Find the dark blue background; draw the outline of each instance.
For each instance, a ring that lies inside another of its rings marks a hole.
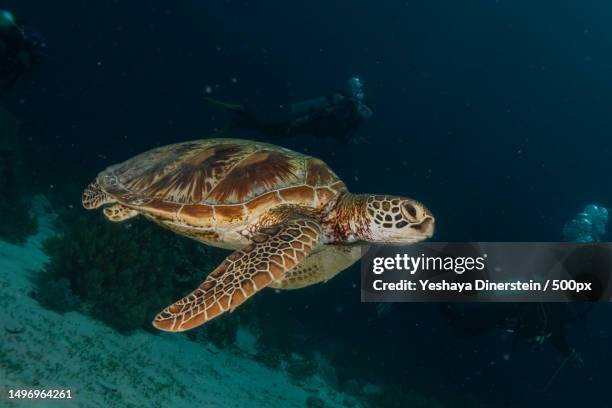
[[[43,32],[49,43],[47,60],[33,81],[24,82],[2,101],[22,122],[25,149],[31,161],[30,172],[43,192],[64,197],[57,205],[78,205],[80,188],[106,166],[160,144],[204,137],[225,124],[227,116],[202,101],[207,85],[218,99],[271,107],[318,96],[345,85],[350,75],[360,74],[376,115],[359,131],[370,143],[350,146],[307,138],[289,140],[284,145],[323,158],[346,181],[352,191],[410,195],[424,202],[437,217],[436,240],[515,241],[561,240],[561,226],[587,203],[594,202],[609,207],[612,203],[610,150],[612,130],[612,5],[605,1],[361,1],[146,1],[0,1],[0,5],[25,18],[29,29]],[[539,404],[610,406],[606,391],[610,378],[610,310],[597,309],[588,328],[576,328],[571,335],[585,362],[580,365],[566,364],[545,392],[546,383],[564,360],[551,349],[522,350],[506,362],[500,360],[508,344],[499,333],[473,338],[455,338],[442,323],[434,307],[423,305],[397,305],[387,320],[375,319],[370,305],[358,305],[358,274],[354,270],[324,286],[279,296],[308,330],[339,348],[349,348],[356,342],[371,349],[371,355],[355,354],[376,373],[436,393],[511,402],[510,406],[535,406]],[[272,294],[261,301],[280,302]],[[246,133],[235,133],[241,137],[264,137]]]

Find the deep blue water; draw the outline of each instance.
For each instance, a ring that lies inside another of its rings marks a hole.
[[[203,101],[208,86],[215,98],[265,109],[326,94],[344,86],[351,75],[361,76],[375,114],[358,132],[368,143],[347,145],[303,136],[282,142],[286,146],[324,159],[347,183],[351,191],[410,195],[425,203],[436,216],[438,241],[562,241],[562,225],[587,203],[612,206],[610,185],[612,136],[612,5],[607,2],[537,1],[318,1],[302,2],[272,1],[78,1],[48,2],[23,0],[0,2],[25,19],[28,26],[43,33],[49,43],[46,60],[32,80],[24,81],[0,100],[21,122],[24,148],[36,189],[51,196],[59,206],[79,205],[79,190],[102,169],[154,146],[205,137],[226,123],[228,116]],[[497,331],[475,336],[457,337],[442,320],[437,305],[398,304],[385,318],[377,318],[372,306],[359,304],[357,267],[326,285],[280,295],[262,294],[259,301],[288,308],[320,347],[341,350],[337,354],[358,361],[374,379],[410,385],[435,395],[473,397],[497,406],[611,406],[605,394],[610,381],[610,307],[596,307],[586,320],[569,326],[568,338],[582,356],[582,363],[569,362],[555,375],[565,358],[550,346],[532,350],[524,343]],[[234,132],[235,137],[266,139],[254,133]]]

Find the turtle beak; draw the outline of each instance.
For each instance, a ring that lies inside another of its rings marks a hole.
[[[424,238],[430,238],[433,236],[435,228],[435,220],[433,216],[426,216],[422,221],[416,224],[411,224],[411,228],[416,230],[419,234],[424,236]]]

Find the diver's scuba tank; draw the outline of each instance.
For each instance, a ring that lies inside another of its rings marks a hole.
[[[324,110],[340,103],[347,98],[347,96],[340,93],[334,93],[333,95],[325,97],[319,97],[296,103],[291,105],[291,113],[294,118],[304,116],[310,113]],[[364,118],[368,118],[372,116],[372,110],[364,103],[365,94],[362,81],[361,83],[360,77],[354,76],[349,79],[348,83],[350,92],[348,97],[351,99],[355,102],[357,110],[360,116]]]
[[[292,104],[291,107],[291,114],[293,118],[303,116],[311,112],[317,111],[325,109],[330,106],[330,102],[329,98],[325,97],[319,97]]]

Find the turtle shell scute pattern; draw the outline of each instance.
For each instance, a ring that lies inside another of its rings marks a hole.
[[[207,205],[221,205],[242,204],[274,191],[289,191],[298,185],[317,190],[320,197],[330,197],[336,192],[346,189],[344,185],[323,161],[275,145],[234,139],[206,139],[160,147],[141,154],[125,162],[110,167],[98,175],[97,181],[104,190],[121,202],[134,207],[145,206],[152,202],[163,202],[184,205],[202,204]]]

